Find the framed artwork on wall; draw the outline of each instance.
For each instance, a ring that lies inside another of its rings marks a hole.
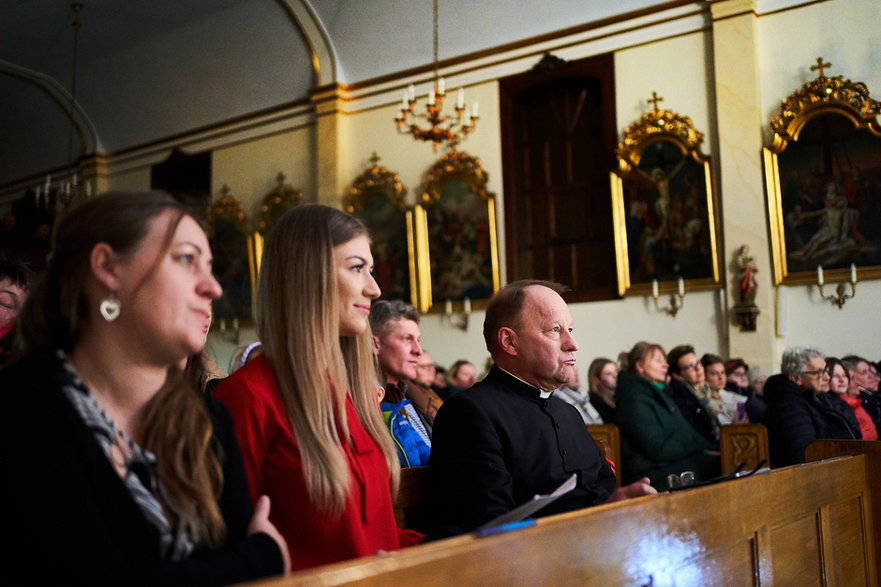
[[[407,191],[398,174],[379,164],[380,157],[374,152],[369,165],[355,180],[343,200],[346,211],[362,220],[369,230],[372,241],[372,252],[374,259],[374,275],[382,292],[381,299],[401,299],[418,307],[414,242],[412,220],[412,210],[408,209],[405,199]]]
[[[221,297],[215,300],[212,305],[213,320],[223,331],[229,323],[235,330],[241,325],[249,324],[254,316],[254,292],[256,269],[253,265],[251,251],[251,238],[243,205],[229,193],[229,188],[224,185],[221,191],[221,197],[214,201],[208,208],[206,216],[209,242],[213,255],[213,267],[215,275],[223,290]]]
[[[783,101],[779,115],[771,121],[773,144],[764,150],[765,175],[775,284],[817,283],[820,266],[831,280],[845,281],[851,278],[853,265],[860,278],[881,277],[881,171],[881,102],[872,99],[865,84],[844,79],[840,76],[826,76],[824,70],[832,65],[818,58],[816,65],[810,68],[819,74]]]
[[[445,155],[429,168],[422,190],[421,202],[414,208],[414,220],[419,280],[418,306],[421,312],[451,310],[453,305],[470,310],[473,301],[479,308],[500,286],[498,248],[495,207],[495,196],[487,190],[487,176],[478,159],[464,152],[454,150]]]
[[[653,283],[657,281],[659,289],[673,291],[681,278],[693,289],[720,287],[717,241],[718,228],[710,159],[699,151],[704,135],[695,129],[690,118],[656,106],[661,99],[655,93],[650,101],[654,108],[626,129],[617,150],[618,168],[611,173],[616,256],[619,295],[633,294],[646,295],[652,291]]]

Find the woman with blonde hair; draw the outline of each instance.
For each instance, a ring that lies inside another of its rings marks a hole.
[[[421,536],[395,527],[391,498],[397,490],[399,467],[396,452],[376,406],[377,375],[368,320],[371,303],[381,292],[372,275],[373,263],[367,230],[359,220],[334,208],[312,204],[299,206],[282,215],[266,240],[258,290],[257,331],[264,353],[235,372],[221,384],[215,395],[231,409],[254,497],[266,492],[273,500],[272,518],[289,544],[293,568],[300,569],[395,549],[418,541]]]
[[[254,513],[230,419],[223,407],[201,393],[198,368],[183,372],[189,356],[197,359],[204,345],[212,300],[220,296],[220,287],[211,272],[211,252],[204,232],[194,218],[166,193],[108,193],[74,208],[60,223],[46,271],[32,291],[20,318],[26,357],[0,372],[0,387],[5,392],[0,427],[6,498],[5,531],[16,538],[7,544],[8,573],[40,582],[64,584],[229,584],[281,573],[285,570],[286,544],[268,519],[269,502],[263,497]]]

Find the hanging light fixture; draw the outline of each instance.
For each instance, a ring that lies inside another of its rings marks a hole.
[[[395,120],[399,133],[412,135],[415,140],[431,141],[435,152],[440,144],[446,143],[452,149],[475,129],[478,119],[478,102],[473,103],[470,114],[466,115],[466,108],[463,87],[458,89],[454,116],[443,115],[443,106],[446,95],[444,79],[439,76],[438,67],[439,63],[438,52],[438,0],[433,0],[433,50],[434,66],[433,85],[427,94],[426,114],[416,114],[414,110],[416,105],[416,95],[415,86],[411,84],[403,96],[401,105]],[[425,119],[430,128],[422,128],[416,123],[416,119]]]
[[[72,24],[73,34],[73,44],[70,91],[70,98],[68,112],[70,123],[68,138],[68,179],[58,189],[58,197],[66,210],[74,200],[80,197],[91,197],[91,186],[85,182],[79,183],[78,166],[74,156],[75,115],[77,88],[78,58],[79,32],[81,27],[80,18],[80,12],[83,7],[82,3],[75,2],[70,5],[74,15]],[[50,181],[47,176],[47,195]]]

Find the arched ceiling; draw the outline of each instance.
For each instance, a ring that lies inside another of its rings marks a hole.
[[[127,0],[84,0],[80,16],[74,134],[69,117],[74,38],[71,4],[60,0],[19,0],[0,3],[0,130],[0,187],[68,164],[69,154],[114,153],[268,109],[307,99],[310,88],[335,82],[354,83],[428,64],[432,59],[432,0],[153,0],[144,3]],[[614,2],[586,2],[582,0],[441,0],[439,11],[440,59],[447,59],[658,4],[649,0],[618,0]]]

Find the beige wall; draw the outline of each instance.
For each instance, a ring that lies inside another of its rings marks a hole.
[[[701,352],[727,353],[736,348],[765,373],[775,371],[783,348],[792,344],[815,343],[834,355],[853,351],[879,358],[881,281],[859,284],[857,297],[842,310],[817,300],[816,289],[806,286],[773,288],[767,244],[767,215],[759,170],[754,164],[767,137],[767,122],[777,111],[780,101],[813,76],[807,68],[821,55],[833,63],[832,73],[866,82],[876,99],[881,95],[881,49],[877,29],[881,6],[876,0],[832,0],[816,3],[794,1],[745,3],[734,0],[716,0],[714,9],[735,10],[757,3],[760,15],[748,11],[739,21],[719,20],[715,31],[710,17],[693,15],[693,6],[675,10],[672,18],[631,32],[625,22],[605,33],[536,48],[512,50],[511,54],[482,59],[447,73],[447,87],[453,91],[464,84],[467,102],[480,101],[481,119],[478,129],[460,147],[481,159],[499,203],[500,235],[504,234],[504,220],[497,78],[530,69],[545,48],[569,60],[609,51],[615,51],[617,124],[621,131],[646,110],[645,99],[655,90],[665,98],[661,106],[688,116],[705,135],[704,152],[713,156],[722,205],[722,284],[730,284],[731,251],[747,238],[758,260],[761,295],[760,333],[743,333],[728,324],[727,312],[732,300],[725,290],[688,293],[684,308],[675,319],[656,311],[643,296],[572,306],[582,370],[597,355],[614,357],[640,339],[653,340],[668,347],[688,341]],[[437,157],[429,146],[397,134],[392,122],[402,89],[415,80],[421,107],[428,84],[425,78],[401,79],[357,91],[345,101],[337,164],[347,186],[368,164],[372,151],[380,154],[382,164],[399,173],[409,192],[409,201],[415,203],[424,172]],[[239,199],[252,205],[275,185],[275,175],[280,171],[312,201],[317,195],[315,128],[301,113],[270,133],[202,142],[214,149],[213,184],[217,190],[224,182]],[[442,365],[464,357],[481,366],[487,354],[481,336],[483,313],[474,314],[466,333],[449,325],[434,313],[423,317],[423,344]],[[755,111],[758,123],[737,139],[749,144],[727,145],[716,132],[719,119],[737,120],[737,112],[717,110],[743,98],[745,111]],[[742,59],[725,51],[725,35],[736,35],[742,23],[752,32]],[[141,169],[113,175],[113,187],[143,188],[150,176]],[[754,81],[756,91],[740,98],[737,88],[718,85],[740,74]],[[225,367],[233,347],[212,334],[211,345]],[[738,148],[750,163],[745,170],[738,163]],[[761,8],[790,7],[764,15]],[[253,331],[245,331],[240,342],[253,340]],[[721,63],[742,71],[717,71]],[[727,93],[723,100],[717,96],[720,86]]]

